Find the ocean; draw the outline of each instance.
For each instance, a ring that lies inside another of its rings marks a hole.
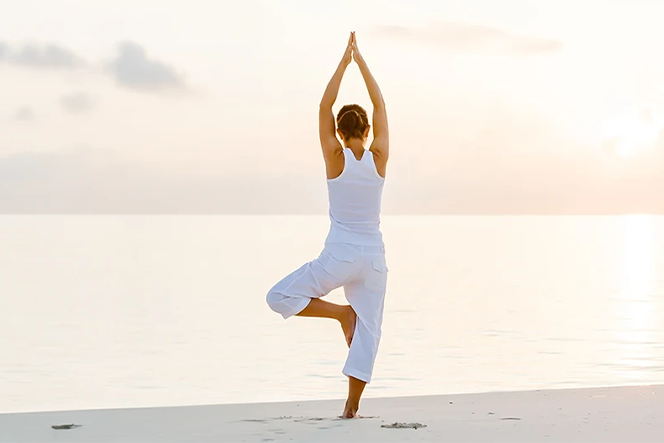
[[[0,215],[0,412],[11,412],[257,402],[345,398],[347,382],[341,371],[347,350],[340,327],[332,320],[293,318],[286,321],[267,307],[264,296],[275,282],[321,252],[329,222],[326,216]],[[366,388],[365,397],[375,397],[664,383],[664,217],[644,215],[621,216],[384,216],[382,225],[389,269],[383,336],[372,383]],[[342,289],[327,295],[330,301],[344,303]]]

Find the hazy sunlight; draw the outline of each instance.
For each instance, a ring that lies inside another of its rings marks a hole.
[[[657,140],[659,133],[662,128],[662,117],[651,109],[645,109],[640,111],[636,109],[632,109],[631,111],[607,120],[605,123],[602,131],[603,139],[613,153],[618,156],[623,157],[629,157],[648,150],[652,148]]]

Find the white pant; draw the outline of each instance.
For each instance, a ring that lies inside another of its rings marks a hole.
[[[371,378],[381,336],[381,330],[388,271],[383,247],[364,246],[341,243],[327,243],[318,258],[305,264],[277,283],[267,294],[267,302],[271,309],[280,314],[286,319],[301,312],[309,303],[311,299],[324,296],[336,288],[343,286],[346,298],[357,314],[356,326],[346,363],[343,369],[344,374],[369,383]]]

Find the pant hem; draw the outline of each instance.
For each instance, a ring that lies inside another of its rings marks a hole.
[[[368,374],[363,372],[351,369],[347,369],[345,367],[343,371],[342,371],[344,375],[355,378],[368,384],[370,383],[371,379],[371,375]]]
[[[311,299],[309,298],[303,298],[293,310],[287,313],[282,313],[282,318],[287,319],[298,314],[304,310],[308,305],[311,301]]]

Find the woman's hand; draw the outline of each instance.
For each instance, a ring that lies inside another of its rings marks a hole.
[[[358,48],[357,43],[354,32],[352,32],[352,40],[351,44],[353,57],[354,61],[359,64],[360,63],[364,62],[364,60]]]
[[[344,67],[346,67],[350,64],[353,59],[353,53],[352,55],[353,50],[354,34],[354,32],[351,32],[349,38],[347,46],[341,62]]]

